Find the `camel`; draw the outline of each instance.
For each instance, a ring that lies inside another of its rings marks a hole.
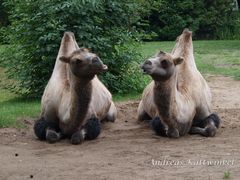
[[[34,129],[35,135],[41,140],[46,140],[50,143],[54,143],[65,137],[71,138],[71,144],[80,144],[86,139],[95,139],[100,134],[101,126],[101,121],[109,121],[114,122],[117,114],[116,108],[112,100],[112,95],[97,77],[97,74],[107,71],[108,67],[104,65],[98,56],[85,48],[79,48],[73,33],[69,32],[65,32],[62,40],[52,75],[44,91],[41,102],[42,109],[40,118],[35,122]]]
[[[211,93],[208,84],[198,70],[196,66],[193,54],[192,32],[186,29],[185,29],[181,35],[177,38],[176,44],[171,53],[168,53],[161,51],[144,62],[141,66],[144,73],[151,76],[153,80],[144,90],[138,109],[138,121],[151,120],[153,130],[155,131],[157,135],[170,137],[171,138],[177,138],[188,133],[193,134],[199,134],[207,137],[211,137],[215,136],[218,126],[219,128],[220,120],[217,114],[212,113],[211,106]]]

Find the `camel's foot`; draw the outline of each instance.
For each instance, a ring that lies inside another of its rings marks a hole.
[[[60,140],[61,138],[61,134],[56,132],[55,130],[51,129],[48,128],[46,131],[46,138],[47,142],[52,143],[54,143]]]
[[[84,140],[84,135],[85,137],[84,133],[85,135],[84,130],[79,130],[77,131],[73,134],[72,133],[71,139],[71,143],[75,145],[81,144]]]
[[[206,137],[214,137],[216,135],[217,129],[215,126],[210,126],[203,128],[197,127],[193,127],[191,128],[189,133],[192,134],[199,134]]]
[[[179,136],[179,132],[178,129],[174,128],[169,128],[167,131],[167,136],[171,138],[179,138],[180,134]]]

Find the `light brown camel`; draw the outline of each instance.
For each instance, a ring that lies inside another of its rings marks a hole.
[[[60,48],[52,75],[45,89],[41,103],[42,107],[41,118],[36,121],[34,128],[35,133],[38,138],[44,140],[45,138],[48,142],[53,143],[59,140],[63,137],[71,137],[71,144],[79,144],[85,139],[94,139],[100,134],[100,121],[105,120],[113,122],[116,118],[116,108],[112,101],[112,97],[111,94],[103,84],[99,80],[96,75],[107,70],[107,66],[103,64],[99,57],[95,54],[84,48],[79,48],[77,44],[73,33],[69,32],[66,32],[63,37],[61,43]]]
[[[219,127],[220,120],[216,114],[211,114],[211,94],[210,89],[205,80],[197,69],[193,54],[192,33],[185,29],[182,34],[178,38],[175,47],[171,53],[166,53],[161,51],[154,56],[145,61],[141,67],[145,73],[151,76],[153,80],[145,89],[140,103],[138,109],[138,120],[140,121],[149,119],[153,119],[152,126],[156,133],[160,135],[177,138],[177,137],[185,135],[187,133],[196,134],[200,134],[204,136],[215,136],[217,128]]]

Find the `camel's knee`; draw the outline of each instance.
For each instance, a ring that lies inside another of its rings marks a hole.
[[[167,136],[166,131],[166,127],[162,122],[159,117],[154,118],[151,122],[151,125],[155,133],[160,136]]]
[[[84,125],[84,129],[86,132],[86,137],[84,137],[88,140],[91,140],[96,139],[99,135],[101,131],[101,126],[100,122],[98,118],[90,118],[92,119],[88,119],[87,123]]]
[[[48,126],[48,124],[44,119],[43,117],[35,121],[33,129],[34,129],[34,132],[37,137],[41,140],[45,140],[46,138],[46,130]]]

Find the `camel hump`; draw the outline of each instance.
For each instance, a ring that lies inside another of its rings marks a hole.
[[[190,41],[192,39],[190,39],[192,36],[192,31],[191,31],[187,28],[186,27],[183,31],[181,36],[183,36],[183,38],[185,41],[186,42]]]
[[[192,30],[191,32],[188,28],[185,28],[182,33],[185,34],[190,34],[191,36],[192,32]]]
[[[75,37],[74,33],[70,31],[66,31],[65,33],[64,31],[64,37],[66,38],[70,38],[71,37],[75,39]]]
[[[64,43],[71,41],[75,41],[75,36],[73,32],[67,31],[68,32],[64,32],[64,35],[62,39]]]
[[[75,36],[73,32],[67,31],[68,32],[64,32],[64,34],[62,38],[60,47],[58,55],[58,57],[63,56],[68,56],[74,51],[78,49],[79,49],[78,45],[76,41]]]

